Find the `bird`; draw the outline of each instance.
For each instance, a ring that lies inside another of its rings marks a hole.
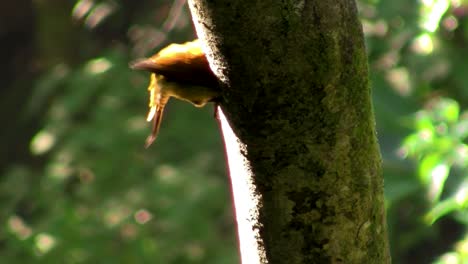
[[[202,42],[198,39],[181,44],[171,44],[158,52],[149,58],[140,59],[130,63],[130,68],[137,70],[144,70],[150,72],[150,82],[148,87],[149,95],[149,111],[147,117],[148,122],[153,121],[151,133],[147,138],[145,144],[145,148],[148,148],[155,140],[158,134],[162,119],[165,106],[171,97],[190,102],[197,107],[202,107],[209,102],[213,102],[221,95],[219,83],[216,76],[210,68],[207,58],[202,48]]]

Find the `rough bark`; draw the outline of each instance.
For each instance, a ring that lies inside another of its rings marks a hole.
[[[250,259],[242,252],[243,263],[390,263],[386,229],[381,162],[376,136],[371,101],[367,61],[361,27],[354,0],[323,1],[299,0],[278,1],[268,0],[190,0],[189,3],[198,35],[207,45],[206,51],[212,68],[224,85],[221,107],[227,118],[222,129],[232,128],[235,138],[225,137],[232,182],[239,177],[254,185],[246,188],[248,198],[256,203],[254,208],[247,208],[247,215],[238,212],[242,204],[235,204],[238,222],[247,220],[252,228],[250,232],[255,234],[255,245],[260,251],[257,261]],[[244,241],[240,236],[241,249]]]

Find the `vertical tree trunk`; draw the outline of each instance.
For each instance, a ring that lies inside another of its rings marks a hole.
[[[355,2],[351,0],[325,1],[296,0],[286,1],[259,0],[190,0],[189,3],[198,35],[208,46],[206,50],[212,68],[224,85],[222,108],[221,118],[232,182],[244,184],[240,187],[233,185],[243,263],[357,263],[390,263],[386,230],[380,153],[376,140],[368,77],[367,62],[361,26],[358,19]],[[247,253],[256,249],[256,258]],[[250,235],[253,240],[249,243],[244,240]]]

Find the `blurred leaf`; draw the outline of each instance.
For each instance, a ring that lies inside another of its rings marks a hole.
[[[445,136],[440,136],[436,138],[437,139],[433,141],[433,143],[431,151],[433,152],[437,152],[446,153],[452,150],[453,150],[456,145],[457,141],[457,139],[450,135],[447,136],[443,135]]]
[[[448,164],[444,163],[439,163],[431,172],[431,182],[429,188],[429,196],[432,200],[433,201],[438,201],[443,190],[446,181],[450,171],[450,167]]]
[[[448,0],[427,0],[422,2],[423,3],[422,10],[422,27],[426,30],[430,32],[435,32],[439,26],[440,21],[443,15],[451,4]]]
[[[458,102],[452,99],[447,98],[443,98],[438,102],[436,107],[435,110],[436,115],[441,118],[444,122],[453,123],[454,123],[458,120],[459,116],[460,108]]]
[[[433,173],[441,164],[443,168],[442,158],[440,154],[430,154],[432,155],[425,156],[420,163],[419,168],[419,176],[421,181],[425,184],[430,184],[433,180]]]
[[[459,204],[457,202],[454,198],[450,198],[445,200],[438,203],[426,214],[424,218],[426,223],[430,224],[431,225],[440,218],[445,215],[459,208]]]
[[[455,194],[448,198],[438,203],[426,214],[425,219],[426,223],[432,224],[436,221],[443,216],[452,212],[458,210],[462,209],[466,207],[468,203],[468,185],[465,181],[458,189]]]
[[[457,264],[462,263],[464,264],[457,253],[455,252],[448,252],[450,253],[446,253],[437,260],[432,263],[434,264]]]
[[[431,135],[433,134],[435,129],[434,126],[433,120],[430,114],[426,111],[419,111],[416,115],[416,127],[417,131],[423,131],[426,133],[430,133]]]

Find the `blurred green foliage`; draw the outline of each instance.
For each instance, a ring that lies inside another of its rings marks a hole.
[[[377,123],[384,164],[385,186],[393,263],[466,263],[466,246],[464,241],[467,223],[466,214],[468,168],[468,148],[467,143],[468,123],[468,67],[468,1],[426,0],[418,2],[392,1],[361,1],[361,13],[367,41]]]
[[[3,227],[0,232],[0,263],[238,263],[234,223],[228,179],[226,175],[221,141],[210,106],[201,110],[183,102],[172,101],[168,104],[158,140],[150,149],[142,148],[151,126],[145,122],[148,74],[129,71],[128,64],[131,60],[151,54],[170,42],[183,42],[195,38],[185,1],[82,0],[78,1],[44,0],[28,2],[34,11],[35,56],[30,62],[39,72],[31,82],[29,98],[20,98],[28,106],[11,117],[11,122],[34,123],[34,135],[25,142],[15,142],[17,148],[29,147],[24,158],[17,158],[3,167],[0,183],[0,219]],[[367,43],[377,125],[384,164],[385,188],[393,263],[468,263],[467,205],[468,197],[468,0],[383,1],[379,0],[361,0],[359,6]]]

